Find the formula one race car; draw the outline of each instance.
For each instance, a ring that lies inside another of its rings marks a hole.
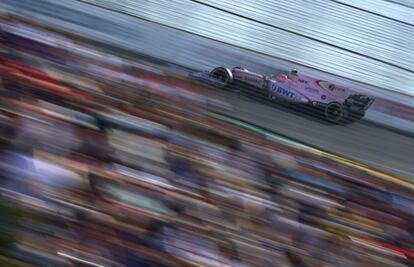
[[[367,109],[373,104],[375,98],[359,94],[351,94],[348,88],[329,82],[298,74],[295,69],[289,74],[279,73],[281,74],[271,76],[258,74],[241,67],[235,67],[231,69],[223,67],[218,67],[209,72],[208,71],[191,73],[190,77],[213,85],[222,88],[228,88],[233,87],[257,95],[263,96],[272,101],[283,102],[293,104],[297,107],[304,106],[312,109],[316,114],[320,114],[327,120],[334,123],[354,122],[363,118]]]

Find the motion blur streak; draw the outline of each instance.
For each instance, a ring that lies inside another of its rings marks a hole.
[[[230,52],[239,48],[226,45],[221,51],[217,42],[75,1],[17,1],[3,0],[1,4],[0,35],[0,266],[137,266],[216,267],[223,266],[296,267],[373,266],[409,267],[414,265],[414,223],[413,140],[407,131],[394,132],[379,123],[374,124],[372,117],[349,124],[328,122],[312,109],[297,110],[287,105],[246,94],[245,88],[231,84],[221,87],[219,83],[236,81],[204,71],[205,81],[194,79],[192,66],[216,67],[236,60]],[[105,2],[116,5],[128,2],[127,10],[136,12],[131,5],[147,5],[137,11],[188,27],[203,26],[193,22],[194,1],[132,1]],[[372,111],[392,117],[407,111],[403,119],[410,122],[410,106],[402,95],[390,100],[392,93],[367,86],[354,88],[350,95],[371,103],[375,100]],[[256,75],[263,84],[278,76],[291,85],[311,83],[296,72],[275,74],[275,67],[266,66],[272,58],[250,53],[251,63],[264,73]],[[381,59],[365,60],[376,66],[394,69],[411,58],[390,58],[380,46],[375,53],[384,52]],[[312,89],[346,92],[345,86],[336,86],[335,82],[353,83],[336,76],[333,82],[317,81]],[[233,20],[232,15],[201,8],[205,19]],[[350,102],[348,93],[343,104],[334,102],[337,106],[358,109],[358,102]],[[317,40],[302,47],[303,55],[314,52]],[[328,74],[303,67],[309,75],[334,78]],[[367,52],[369,44],[362,44],[348,56]],[[179,8],[188,16],[187,22],[174,19]],[[290,63],[280,60],[272,62],[286,68]],[[398,112],[392,113],[384,106],[395,107],[399,103]],[[242,41],[228,34],[229,43]],[[230,1],[222,1],[221,9],[228,8]],[[250,43],[259,46],[261,41],[257,38]],[[235,8],[241,6],[241,1],[234,1]],[[248,73],[245,68],[238,67],[237,71]],[[343,109],[330,115],[343,115]],[[375,96],[362,98],[362,93]],[[286,98],[294,94],[287,90]],[[276,22],[288,26],[290,22]],[[369,8],[367,1],[362,8]]]
[[[223,46],[215,42],[186,33],[111,12],[72,1],[49,2],[44,0],[33,2],[24,0],[17,3],[10,1],[14,5],[6,5],[7,1],[2,1],[8,10],[24,14],[28,18],[33,17],[43,22],[104,43],[128,49],[129,53],[122,53],[123,56],[134,57],[134,52],[148,55],[186,66],[195,66],[195,69],[211,68],[221,65],[235,66],[240,65],[254,66],[255,70],[265,73],[273,73],[278,69],[287,70],[292,64],[228,46]],[[414,156],[414,144],[411,138],[393,132],[387,131],[372,124],[362,123],[342,127],[334,125],[326,125],[321,123],[314,127],[315,121],[305,116],[280,108],[276,109],[225,93],[222,98],[232,102],[234,108],[233,115],[240,119],[246,119],[254,122],[260,126],[271,129],[299,140],[369,164],[377,168],[413,179],[414,175],[412,160]],[[367,119],[373,119],[377,122],[400,129],[405,128],[410,132],[414,132],[414,126],[401,118],[410,111],[405,105],[414,106],[414,100],[372,87],[365,86],[334,77],[327,76],[322,73],[306,69],[306,73],[329,80],[333,79],[339,83],[362,90],[366,93],[373,94],[378,98],[382,97],[407,104],[400,107],[394,102],[389,104],[385,112],[376,112],[368,111]],[[118,49],[110,52],[121,54]],[[217,97],[217,91],[210,92]]]
[[[414,30],[412,26],[349,6],[332,1],[316,0],[295,1],[291,0],[276,1],[260,0],[249,1],[239,0],[204,0],[198,1],[182,0],[142,1],[82,0],[82,1],[129,14],[220,41],[312,67],[331,73],[382,87],[413,95],[414,79],[414,57],[410,50],[414,44]],[[368,1],[360,1],[356,6],[364,5],[368,8],[374,5],[377,10],[383,4],[382,13],[393,8],[405,23],[404,14],[406,14],[408,22],[412,23],[413,11],[402,6],[380,0],[370,5]]]

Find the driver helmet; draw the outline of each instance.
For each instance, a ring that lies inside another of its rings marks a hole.
[[[296,76],[298,75],[298,70],[295,68],[294,67],[291,71],[291,75]]]

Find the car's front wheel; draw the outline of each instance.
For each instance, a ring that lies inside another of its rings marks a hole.
[[[221,87],[223,87],[222,88],[227,86],[232,82],[233,78],[233,76],[231,70],[228,69],[223,67],[217,67],[210,72],[210,77],[214,79],[219,82],[216,86]]]

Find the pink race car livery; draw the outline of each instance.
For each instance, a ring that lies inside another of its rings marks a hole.
[[[319,114],[323,114],[323,117],[327,120],[334,123],[347,122],[354,122],[363,118],[365,113],[374,101],[374,98],[359,94],[351,94],[349,88],[325,81],[298,74],[297,70],[294,69],[290,74],[281,73],[277,75],[268,76],[252,72],[244,68],[236,67],[230,69],[222,67],[218,67],[209,72],[208,71],[191,73],[190,77],[200,80],[221,88],[226,88],[233,87],[257,95],[263,96],[273,101],[292,103],[296,106],[301,106],[310,107]]]

